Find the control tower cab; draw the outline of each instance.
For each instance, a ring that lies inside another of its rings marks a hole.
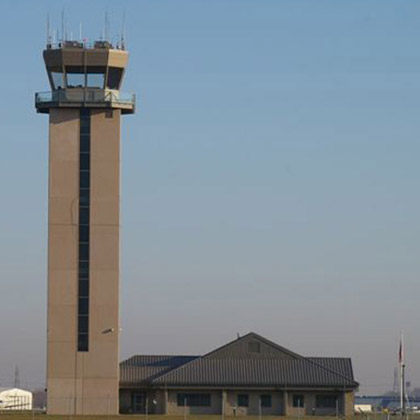
[[[135,95],[119,92],[128,60],[128,52],[122,49],[115,49],[108,41],[96,41],[91,45],[75,41],[65,41],[56,46],[49,44],[43,54],[52,92],[36,93],[36,107],[39,113],[48,113],[51,107],[74,108],[80,107],[97,108],[120,109],[122,114],[134,113],[135,107]]]

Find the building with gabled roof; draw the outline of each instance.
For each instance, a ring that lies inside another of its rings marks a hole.
[[[291,351],[255,333],[251,332],[202,356],[134,356],[120,363],[120,402],[121,412],[136,413],[147,413],[181,415],[185,413],[192,414],[259,415],[349,415],[353,413],[354,393],[358,385],[354,378],[351,359],[347,358],[305,357]]]

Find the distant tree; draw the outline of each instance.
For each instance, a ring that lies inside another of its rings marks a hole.
[[[382,396],[391,397],[398,397],[399,395],[399,393],[394,391],[390,391],[392,390],[385,392],[386,393],[382,394]]]

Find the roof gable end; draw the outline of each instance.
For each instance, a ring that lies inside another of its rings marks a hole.
[[[251,332],[214,350],[206,354],[201,358],[206,359],[228,359],[232,358],[239,359],[252,359],[256,358],[273,359],[299,359],[303,357],[253,332]]]

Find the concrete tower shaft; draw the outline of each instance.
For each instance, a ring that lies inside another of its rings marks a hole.
[[[128,57],[127,51],[113,49],[108,42],[97,42],[91,46],[76,42],[65,42],[55,47],[50,44],[44,52],[44,59],[52,91],[36,94],[36,107],[38,112],[49,114],[48,296],[47,371],[47,413],[52,414],[118,414],[119,357],[119,220],[120,178],[120,114],[134,113],[136,97],[119,92]]]

